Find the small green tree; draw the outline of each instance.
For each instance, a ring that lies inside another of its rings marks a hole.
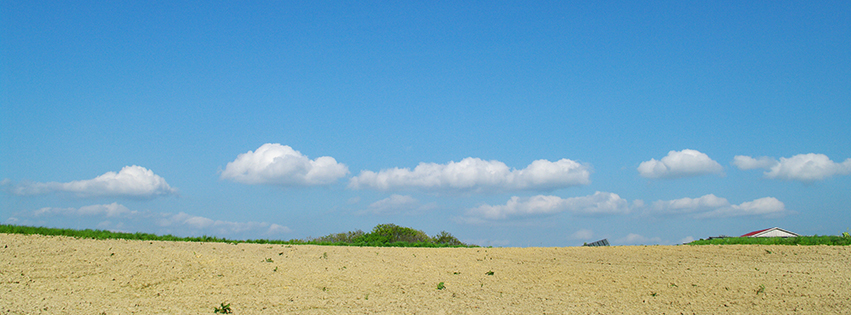
[[[462,245],[464,244],[461,242],[455,237],[449,233],[445,231],[441,231],[441,232],[434,236],[433,239],[435,243],[440,244],[444,244],[453,246]]]

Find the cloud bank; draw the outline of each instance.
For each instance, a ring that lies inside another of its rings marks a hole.
[[[723,167],[703,153],[695,150],[686,149],[681,151],[670,151],[668,155],[659,160],[652,159],[641,163],[637,169],[641,176],[647,178],[656,178],[669,179],[696,176],[715,173],[720,175],[723,171]]]
[[[176,194],[177,190],[169,186],[165,179],[155,174],[150,170],[140,166],[133,165],[122,168],[118,173],[108,172],[93,179],[68,182],[64,183],[54,182],[45,182],[22,183],[15,185],[10,185],[9,181],[4,181],[4,186],[8,186],[6,190],[13,194],[20,195],[40,195],[59,192],[73,193],[80,197],[118,197],[141,198],[152,198],[165,195]]]
[[[288,146],[275,143],[266,143],[254,151],[250,151],[238,155],[234,161],[228,163],[221,174],[221,178],[244,184],[259,184],[289,186],[307,186],[332,184],[349,173],[347,166],[328,156],[321,157],[311,160],[306,156]]]
[[[191,215],[181,212],[177,214],[145,211],[135,211],[117,203],[110,204],[91,205],[78,208],[65,208],[47,207],[19,213],[9,218],[6,222],[11,224],[45,226],[46,225],[65,226],[70,222],[82,220],[93,220],[97,222],[98,228],[114,231],[135,232],[155,228],[157,234],[170,234],[188,236],[213,235],[220,236],[228,236],[252,233],[267,236],[273,236],[291,232],[288,227],[264,222],[237,222],[211,219],[204,217]]]
[[[366,210],[358,212],[358,214],[390,215],[395,214],[413,214],[430,210],[436,208],[435,204],[431,203],[423,205],[419,200],[407,195],[402,195],[394,194],[389,197],[375,202],[369,205]]]
[[[116,203],[111,204],[93,205],[85,206],[78,208],[54,208],[48,207],[39,209],[31,212],[32,217],[49,216],[70,216],[74,217],[89,216],[112,217],[131,216],[137,214],[137,211],[132,211],[120,204]]]
[[[645,214],[652,215],[668,215],[687,214],[697,218],[715,218],[749,216],[759,216],[769,218],[780,217],[795,213],[786,209],[784,204],[775,198],[771,197],[760,198],[752,201],[744,202],[738,205],[731,205],[727,199],[718,197],[713,194],[709,194],[696,198],[686,198],[664,201],[660,200],[653,203],[652,207],[645,212]]]
[[[487,161],[477,158],[468,157],[458,162],[450,162],[446,164],[421,163],[412,170],[405,168],[386,169],[376,172],[366,170],[350,180],[349,187],[353,189],[372,189],[384,191],[407,189],[415,189],[427,191],[448,191],[453,190],[476,193],[527,190],[550,190],[578,185],[586,185],[590,183],[589,179],[591,171],[589,166],[567,159],[552,162],[547,160],[536,160],[522,170],[510,169],[506,164],[495,160]]]
[[[504,205],[483,205],[466,211],[464,221],[471,222],[485,220],[492,221],[555,214],[563,212],[567,212],[578,215],[629,214],[628,202],[614,193],[597,191],[592,195],[579,197],[563,198],[556,196],[539,195],[527,198],[513,197]]]
[[[764,173],[765,177],[770,179],[793,180],[810,183],[810,182],[819,181],[834,176],[851,174],[851,158],[847,159],[841,163],[837,163],[831,160],[824,154],[818,154],[810,153],[808,154],[801,154],[786,158],[781,157],[779,161],[768,157],[761,157],[757,159],[749,156],[743,156],[739,155],[734,157],[732,164],[742,170],[757,169],[757,168],[768,169]]]

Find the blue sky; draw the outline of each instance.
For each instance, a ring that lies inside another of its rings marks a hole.
[[[3,1],[0,5],[0,181],[0,223],[235,238],[292,239],[362,229],[385,223],[414,227],[433,235],[445,229],[465,242],[497,246],[573,246],[607,237],[613,245],[670,244],[717,235],[738,235],[775,225],[801,234],[836,234],[851,227],[851,126],[851,4],[845,1],[741,2],[430,2],[243,2],[77,2]]]

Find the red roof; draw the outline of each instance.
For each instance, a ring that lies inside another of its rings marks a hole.
[[[772,228],[767,228],[769,229],[766,229],[755,231],[742,235],[741,237],[747,237],[755,235],[768,230]]]

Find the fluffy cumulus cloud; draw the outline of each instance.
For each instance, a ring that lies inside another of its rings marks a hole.
[[[312,160],[289,146],[268,143],[260,146],[257,150],[239,154],[235,160],[228,163],[221,174],[221,178],[244,184],[261,184],[291,186],[304,186],[332,184],[349,173],[347,166],[337,162],[333,157],[323,156]]]
[[[705,211],[719,208],[729,206],[730,204],[727,199],[718,197],[713,194],[709,194],[696,198],[686,198],[664,201],[660,200],[653,203],[652,211],[669,214],[686,213],[693,213],[699,211]]]
[[[644,214],[653,215],[666,215],[687,214],[697,218],[713,218],[747,216],[776,217],[781,217],[794,213],[786,209],[784,204],[775,198],[771,197],[767,197],[754,200],[735,205],[731,204],[727,199],[715,196],[713,193],[696,198],[684,198],[664,201],[662,200],[654,202],[651,208],[646,210]]]
[[[420,201],[410,196],[393,194],[389,197],[375,202],[369,205],[366,210],[358,212],[358,214],[372,214],[379,215],[402,214],[411,214],[423,212],[435,208],[434,203],[422,205]]]
[[[57,182],[37,182],[13,184],[5,179],[3,183],[7,191],[17,195],[39,195],[60,192],[72,193],[82,197],[118,197],[141,198],[152,198],[165,195],[176,194],[177,190],[169,186],[165,179],[155,174],[150,170],[140,166],[124,166],[119,172],[108,172],[93,179],[67,182],[63,183]]]
[[[170,234],[188,236],[213,235],[221,237],[230,237],[244,235],[273,236],[291,232],[288,227],[266,222],[237,222],[221,220],[215,220],[204,217],[191,215],[181,212],[176,214],[170,213],[131,210],[123,205],[116,203],[84,206],[79,208],[62,208],[48,207],[18,213],[7,219],[7,223],[23,225],[48,226],[64,226],[78,222],[96,222],[97,228],[115,231],[134,232],[155,228],[157,234]]]
[[[637,169],[641,176],[647,178],[664,178],[666,179],[696,176],[715,173],[720,175],[723,171],[723,167],[703,153],[695,150],[686,149],[681,151],[670,151],[668,155],[659,160],[652,159],[641,163]]]
[[[765,169],[764,176],[771,179],[794,180],[805,182],[812,182],[822,180],[834,176],[851,174],[851,158],[847,159],[843,163],[838,163],[831,160],[824,154],[809,153],[796,155],[789,158],[782,157],[778,160],[767,157],[761,157],[757,159],[747,156],[735,156],[732,164],[743,170],[760,168]]]
[[[570,186],[590,184],[590,166],[567,159],[563,159],[553,162],[546,160],[536,160],[522,170],[511,169],[505,164],[496,160],[487,161],[477,158],[468,157],[458,162],[450,162],[446,164],[421,163],[412,170],[407,168],[386,169],[376,172],[366,170],[350,180],[349,187],[355,189],[373,189],[385,191],[404,189],[416,189],[428,191],[443,191],[454,190],[468,192],[490,192],[528,190],[551,190]]]
[[[592,195],[579,197],[563,198],[556,196],[539,195],[527,198],[513,197],[504,205],[484,205],[468,210],[464,219],[468,222],[478,222],[484,220],[491,221],[545,215],[550,215],[563,212],[579,215],[629,214],[628,202],[616,194],[608,192],[597,192]]]
[[[792,213],[792,212],[786,209],[784,204],[775,198],[771,197],[766,197],[743,203],[736,205],[732,205],[728,207],[723,207],[706,212],[698,214],[696,218],[715,218],[724,217],[747,216],[760,216],[768,218],[779,217],[785,216]]]

